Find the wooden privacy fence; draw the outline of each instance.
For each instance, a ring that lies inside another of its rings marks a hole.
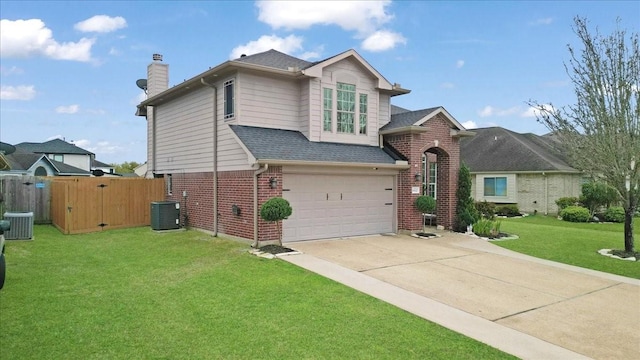
[[[101,231],[107,229],[111,229],[150,225],[150,202],[164,200],[164,179],[110,178],[75,178],[57,177],[52,179],[51,188],[51,214],[53,224],[64,234],[74,234]]]
[[[0,177],[0,196],[3,200],[0,204],[0,218],[7,212],[33,212],[34,219],[34,223],[39,224],[47,224],[51,223],[50,207],[51,189],[51,180],[48,178],[29,176],[15,175]]]

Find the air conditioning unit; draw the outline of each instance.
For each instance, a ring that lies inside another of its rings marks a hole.
[[[34,219],[33,212],[4,212],[4,219],[10,221],[10,230],[4,233],[5,239],[10,240],[26,240],[33,239],[33,227]]]
[[[151,202],[151,226],[152,230],[163,230],[178,229],[180,226],[180,203],[173,201],[164,201],[160,202]]]

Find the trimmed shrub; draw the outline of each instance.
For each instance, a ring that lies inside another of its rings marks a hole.
[[[481,216],[486,219],[493,219],[495,216],[495,212],[496,206],[494,203],[490,203],[486,201],[481,201],[483,202],[476,202],[475,205],[476,209]]]
[[[569,206],[561,211],[560,214],[563,220],[571,222],[588,222],[590,218],[590,213],[588,209],[580,206]]]
[[[621,207],[610,207],[605,211],[604,216],[605,221],[620,223],[623,223],[625,220],[625,212],[623,208]]]
[[[555,202],[558,208],[558,212],[562,211],[564,209],[569,206],[577,206],[579,202],[579,201],[578,197],[562,197],[558,199]]]
[[[467,226],[476,222],[480,217],[475,207],[475,203],[471,195],[471,177],[469,168],[463,164],[460,167],[458,174],[458,187],[456,191],[457,204],[456,205],[456,214],[454,219],[453,230],[459,232],[466,232]]]
[[[517,204],[504,204],[506,205],[501,205],[496,207],[496,214],[500,216],[512,217],[521,215],[518,207]]]
[[[432,214],[436,209],[436,202],[434,198],[429,196],[428,196],[423,195],[416,198],[415,203],[416,208],[422,213],[427,213]]]
[[[288,218],[292,213],[292,209],[289,202],[287,200],[280,197],[273,197],[266,201],[262,206],[260,210],[260,217],[264,220],[270,222],[277,222]],[[278,227],[279,238],[278,239],[281,246],[282,244],[282,238]],[[256,244],[258,248],[259,244]]]
[[[619,199],[617,191],[610,186],[602,182],[592,182],[582,184],[582,194],[580,198],[580,201],[583,206],[589,209],[591,215],[595,214],[601,207],[608,207]]]

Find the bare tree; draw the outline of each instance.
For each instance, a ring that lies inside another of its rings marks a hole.
[[[627,40],[627,32],[619,28],[620,22],[618,18],[618,28],[610,36],[603,36],[596,31],[595,36],[589,32],[587,20],[576,16],[574,30],[584,49],[577,50],[568,44],[571,59],[565,68],[573,84],[577,103],[559,109],[530,100],[528,104],[538,110],[538,120],[545,125],[558,137],[568,154],[573,166],[591,175],[604,181],[617,190],[625,210],[624,240],[625,252],[634,252],[633,218],[640,199],[640,91],[640,55],[638,33],[631,33]]]

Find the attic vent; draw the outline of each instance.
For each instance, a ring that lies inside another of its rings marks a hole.
[[[243,58],[247,56],[246,54],[241,54],[240,58]]]
[[[160,54],[153,54],[153,61],[163,61],[163,56]]]

